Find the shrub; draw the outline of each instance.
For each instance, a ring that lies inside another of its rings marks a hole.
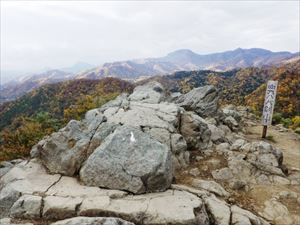
[[[293,129],[300,128],[300,116],[294,116],[296,117],[292,118],[292,123],[293,123],[291,127]]]
[[[283,118],[282,119],[282,114],[280,113],[274,113],[273,115],[272,122],[273,124],[277,124],[281,123],[281,122]]]

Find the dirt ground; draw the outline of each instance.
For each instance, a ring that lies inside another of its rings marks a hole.
[[[290,131],[288,132],[281,132],[273,126],[268,126],[267,136],[271,136],[274,141],[263,140],[281,149],[283,153],[284,159],[283,164],[285,164],[289,169],[296,168],[300,170],[300,135],[298,135]],[[247,133],[246,137],[250,140],[252,139],[257,140],[261,139],[262,127],[263,126],[257,125],[256,126],[252,126],[247,128]]]
[[[291,131],[284,132],[280,132],[278,128],[274,126],[269,126],[268,128],[267,137],[269,137],[269,140],[264,140],[282,150],[283,154],[283,164],[288,168],[289,174],[293,171],[300,171],[300,135],[296,134]],[[283,191],[291,191],[295,192],[300,195],[300,185],[256,185],[247,193],[247,197],[254,200],[254,210],[257,212],[261,212],[264,206],[264,202],[269,199]],[[261,124],[253,126],[247,127],[247,132],[246,137],[250,140],[262,140],[261,136],[262,128]],[[295,202],[288,199],[281,199],[280,202],[284,204],[288,209],[291,215],[300,215],[300,208],[299,204]]]
[[[232,196],[228,199],[231,203],[236,204],[257,214],[263,211],[265,202],[283,191],[292,191],[300,195],[300,185],[254,185],[247,191],[237,191],[231,190],[228,186],[228,184],[218,181]],[[268,133],[267,135],[269,140],[263,140],[281,149],[284,157],[283,164],[287,167],[289,171],[300,171],[300,136],[290,131],[286,132],[280,132],[278,128],[272,126],[268,128]],[[196,160],[196,158],[203,155],[196,152],[192,152],[191,157],[191,163],[185,171],[181,171],[176,177],[176,183],[190,185],[193,178],[188,172],[191,168],[199,168],[200,173],[197,177],[201,179],[212,180],[211,171],[228,166],[227,165],[227,161],[224,157],[214,153],[207,157],[200,157],[200,160]],[[262,140],[261,135],[262,129],[261,125],[248,126],[245,136],[248,141],[257,141]],[[287,199],[285,200],[278,200],[287,207],[291,215],[300,215],[300,205],[296,202]]]

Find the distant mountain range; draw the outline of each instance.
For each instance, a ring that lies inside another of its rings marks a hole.
[[[279,65],[283,62],[299,57],[299,53],[281,52],[273,52],[268,50],[256,48],[248,49],[243,49],[239,48],[234,50],[217,53],[202,55],[193,52],[193,51],[185,49],[174,51],[163,57],[140,59],[106,63],[101,66],[93,68],[93,65],[80,62],[71,67],[68,67],[57,70],[52,70],[42,73],[35,74],[6,84],[1,86],[0,95],[0,103],[13,100],[46,83],[54,83],[66,80],[79,79],[99,79],[105,77],[116,77],[128,80],[136,80],[153,76],[170,74],[179,71],[209,70],[220,71],[226,71],[237,68],[256,67]]]
[[[289,52],[274,52],[267,50],[258,48],[246,49],[239,48],[234,50],[217,53],[202,55],[193,52],[193,51],[186,49],[179,50],[169,53],[167,56],[158,58],[150,58],[106,63],[102,66],[93,69],[84,73],[77,75],[76,78],[98,79],[102,77],[111,76],[126,79],[134,79],[143,76],[149,76],[169,74],[178,71],[208,70],[221,71],[227,71],[235,68],[256,67],[268,66],[273,65],[277,65],[281,63],[281,61],[290,59],[299,56],[299,52],[294,54]]]
[[[1,85],[0,96],[0,103],[13,100],[29,92],[34,89],[39,87],[45,84],[52,83],[54,83],[74,78],[74,74],[72,73],[65,72],[60,70],[50,70],[50,71],[21,78],[13,82],[10,82],[2,86]]]

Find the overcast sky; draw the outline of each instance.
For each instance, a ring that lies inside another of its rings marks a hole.
[[[54,68],[69,66],[77,62],[82,61],[97,65],[107,62],[126,59],[163,56],[172,51],[183,48],[192,50],[200,54],[224,51],[240,47],[245,48],[259,47],[277,51],[299,51],[299,1],[287,2],[257,2],[235,2],[231,1],[223,2],[176,2],[164,1],[146,2],[128,1],[124,2],[66,1],[41,2],[1,1],[1,70],[33,71],[42,69],[47,67]]]

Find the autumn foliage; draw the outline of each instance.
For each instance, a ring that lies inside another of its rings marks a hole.
[[[131,92],[133,88],[133,84],[114,78],[107,78],[100,80],[77,80],[45,85],[29,93],[15,101],[6,103],[0,106],[0,161],[20,157],[27,157],[32,146],[38,142],[44,136],[56,131],[67,123],[70,119],[81,119],[85,112],[90,109],[98,107],[117,96],[123,92]]]

